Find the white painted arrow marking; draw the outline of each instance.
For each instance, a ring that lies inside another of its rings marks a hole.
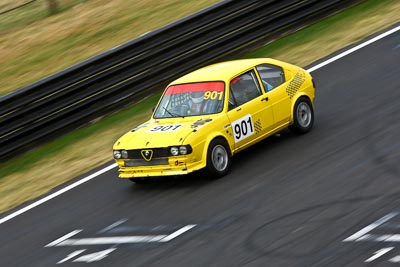
[[[394,217],[398,215],[398,212],[394,212],[390,213],[373,223],[365,227],[354,234],[343,240],[343,242],[360,241],[367,239],[368,239],[369,235],[365,235],[369,232],[383,224],[388,221]]]
[[[188,231],[197,225],[188,225],[184,227],[167,236],[163,238],[160,242],[168,242],[182,234]]]
[[[72,261],[75,262],[84,262],[89,263],[99,261],[105,258],[112,252],[117,249],[115,248],[112,248],[101,251],[100,251],[82,256]]]
[[[162,242],[168,242],[183,234],[191,229],[197,225],[187,225],[172,233],[168,235],[156,235],[134,236],[126,236],[104,237],[87,238],[75,239],[67,239],[83,230],[76,230],[52,242],[44,247],[67,246],[73,246],[96,245],[113,245],[135,243],[139,243]]]
[[[46,245],[45,247],[51,247],[56,246],[60,243],[64,242],[66,240],[70,237],[75,235],[82,231],[81,228],[80,230],[76,230],[71,232],[70,233],[65,235],[54,241]]]
[[[59,264],[63,263],[65,262],[80,254],[86,250],[84,249],[82,250],[78,250],[71,253],[65,258],[62,260],[56,263]]]
[[[396,256],[390,259],[389,262],[396,263],[400,263],[400,256],[398,256],[400,255]]]
[[[385,254],[394,248],[395,247],[387,247],[389,248],[384,248],[379,250],[373,253],[375,254],[366,260],[364,261],[367,262],[371,262]]]
[[[119,244],[140,243],[161,242],[161,240],[167,236],[165,235],[159,235],[157,236],[128,236],[106,237],[89,238],[75,239],[68,239],[56,245],[57,246],[70,246],[101,245],[114,245]]]

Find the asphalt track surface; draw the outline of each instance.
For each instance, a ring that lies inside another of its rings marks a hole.
[[[400,43],[400,32],[398,31],[349,55],[312,72],[317,85],[315,108],[316,119],[314,131],[302,136],[295,136],[286,130],[233,157],[233,170],[224,178],[210,181],[201,173],[175,178],[160,178],[146,185],[135,185],[126,180],[117,179],[117,172],[115,168],[35,208],[0,224],[0,266],[182,266],[392,266],[400,264]]]

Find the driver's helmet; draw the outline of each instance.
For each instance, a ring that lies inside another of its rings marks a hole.
[[[202,102],[204,98],[204,92],[200,91],[196,92],[191,92],[190,95],[191,101],[196,104],[198,104]]]
[[[197,113],[201,112],[202,108],[202,104],[204,97],[204,92],[198,91],[200,92],[191,92],[190,95],[191,103],[190,107],[193,112]]]

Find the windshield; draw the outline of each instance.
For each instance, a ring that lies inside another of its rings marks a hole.
[[[222,111],[224,100],[224,82],[198,82],[200,83],[180,84],[171,86],[167,88],[154,114],[154,118],[159,118],[182,117],[202,115],[218,113]]]

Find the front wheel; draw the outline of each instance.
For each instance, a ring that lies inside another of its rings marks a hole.
[[[231,161],[230,150],[227,144],[224,140],[220,139],[214,139],[210,144],[208,148],[207,159],[207,163],[206,170],[209,175],[213,178],[219,178],[227,174],[229,170],[231,165]]]
[[[314,119],[314,115],[313,108],[310,102],[307,98],[303,97],[300,97],[296,102],[295,107],[294,105],[293,117],[294,119],[293,124],[289,126],[289,129],[295,133],[299,134],[303,134],[309,132],[311,129],[313,125]]]

